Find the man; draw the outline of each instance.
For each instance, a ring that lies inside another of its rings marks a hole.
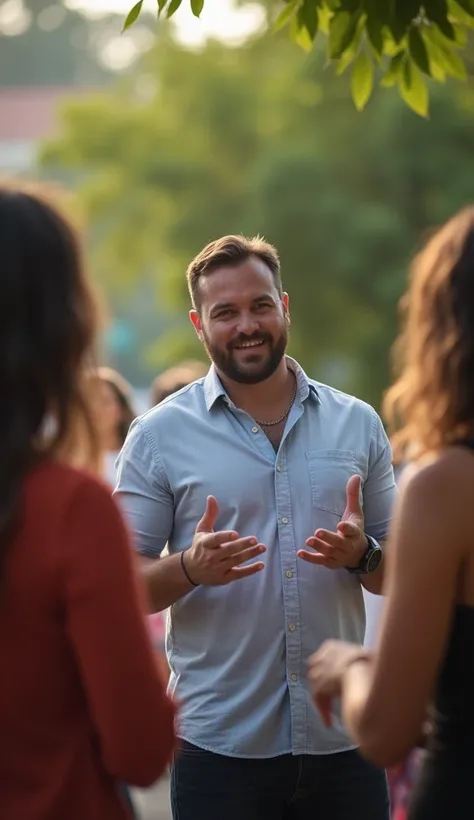
[[[193,307],[189,316],[213,363],[207,376],[165,400],[134,424],[121,455],[118,493],[133,529],[154,609],[172,608],[167,643],[171,672],[170,688],[181,707],[178,734],[183,741],[172,770],[172,807],[177,820],[388,820],[385,775],[358,757],[338,720],[332,728],[324,727],[311,702],[306,683],[306,659],[329,636],[363,643],[365,619],[361,585],[379,594],[383,575],[382,551],[376,542],[385,539],[395,489],[390,448],[381,423],[373,409],[354,398],[309,379],[296,362],[286,356],[289,323],[289,296],[283,292],[277,250],[261,240],[229,235],[208,245],[189,266],[187,276]],[[167,541],[170,555],[157,561]]]

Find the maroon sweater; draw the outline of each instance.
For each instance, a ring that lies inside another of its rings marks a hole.
[[[46,462],[34,470],[25,482],[18,533],[3,552],[0,586],[0,818],[24,820],[127,820],[130,815],[119,791],[119,781],[144,787],[154,782],[164,770],[174,748],[174,708],[166,696],[146,630],[144,598],[134,570],[134,559],[125,526],[108,488],[89,476],[54,462]]]

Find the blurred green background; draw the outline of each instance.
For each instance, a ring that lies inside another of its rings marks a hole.
[[[206,38],[184,20],[156,25],[155,15],[146,16],[122,38],[120,2],[89,3],[89,14],[77,9],[87,1],[66,6],[52,0],[0,0],[0,169],[57,180],[76,193],[75,206],[86,219],[90,271],[109,305],[110,319],[102,340],[102,358],[143,390],[160,370],[186,356],[203,356],[190,328],[184,273],[189,260],[209,240],[226,233],[262,234],[280,250],[284,283],[293,304],[291,351],[313,377],[362,396],[377,407],[390,378],[389,350],[397,329],[397,301],[405,285],[409,259],[426,233],[474,197],[474,82],[433,85],[430,119],[425,121],[409,111],[392,89],[376,93],[363,114],[354,111],[346,76],[336,77],[318,47],[307,56],[282,34],[265,33],[265,12],[272,3],[252,3],[233,15],[230,2],[209,0],[208,15],[220,13],[220,31],[226,39]]]

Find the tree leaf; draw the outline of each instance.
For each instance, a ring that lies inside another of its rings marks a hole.
[[[358,111],[363,110],[371,96],[374,85],[374,67],[372,61],[365,51],[361,51],[355,60],[351,76],[351,88],[353,100]]]
[[[273,24],[273,30],[278,31],[285,27],[289,22],[295,13],[299,5],[299,0],[291,0],[291,2],[286,3],[283,9],[281,10]]]
[[[158,6],[158,14],[160,15],[165,6],[166,6],[167,0],[157,0]]]
[[[460,7],[462,11],[463,11],[470,17],[474,19],[474,0],[455,0],[455,2],[451,2],[450,5],[453,11],[456,12],[456,7]]]
[[[355,35],[359,21],[360,13],[352,14],[348,12],[336,12],[331,19],[329,27],[329,55],[331,59],[339,59],[351,43]]]
[[[383,30],[383,25],[381,21],[375,18],[373,14],[367,16],[366,25],[367,34],[371,44],[378,55],[382,55],[384,43]]]
[[[461,22],[471,28],[474,28],[474,0],[449,0],[449,7],[450,11],[457,21]]]
[[[423,117],[427,117],[429,108],[429,99],[428,90],[418,67],[407,57],[399,79],[399,90],[402,98],[413,111]]]
[[[431,76],[430,62],[427,48],[418,26],[413,26],[410,30],[408,41],[409,52],[412,59],[418,67],[424,73]]]
[[[291,36],[294,41],[307,52],[311,51],[313,46],[313,42],[305,25],[301,25],[297,16],[296,16],[291,19]]]
[[[132,8],[129,12],[126,18],[122,29],[122,33],[124,32],[133,25],[139,16],[142,9],[143,4],[143,0],[139,0]]]
[[[430,57],[430,62],[433,68],[433,60],[447,74],[458,79],[466,79],[466,68],[463,61],[456,52],[454,44],[449,43],[436,26],[429,26],[425,32],[425,39],[428,49]]]
[[[405,58],[405,51],[402,50],[395,55],[391,60],[388,68],[381,82],[382,87],[392,87],[399,81],[400,73],[403,67]]]
[[[314,40],[318,31],[319,22],[317,5],[311,0],[304,0],[303,4],[298,11],[298,19],[301,27],[305,27],[312,41]]]
[[[191,0],[191,8],[192,12],[195,17],[199,18],[202,12],[204,5],[204,0]]]
[[[337,63],[336,70],[336,75],[341,75],[349,66],[353,61],[359,52],[361,42],[364,31],[364,19],[361,15],[355,35],[352,41],[340,58]]]
[[[171,0],[169,7],[168,5],[167,13],[167,17],[170,18],[172,17],[182,4],[182,0]]]
[[[432,1],[426,10],[426,15],[428,19],[435,23],[443,34],[450,40],[455,40],[455,29],[449,19],[447,0],[432,0]]]

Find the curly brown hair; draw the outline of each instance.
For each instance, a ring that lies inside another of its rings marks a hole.
[[[462,210],[433,235],[413,262],[409,289],[400,302],[404,318],[403,329],[394,347],[395,361],[399,374],[398,378],[386,394],[384,401],[384,415],[396,431],[393,437],[395,458],[416,457],[452,444],[474,433],[474,205]]]

